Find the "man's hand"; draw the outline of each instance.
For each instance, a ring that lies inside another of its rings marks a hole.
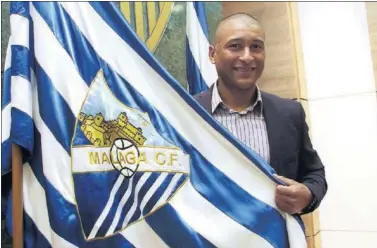
[[[291,179],[286,178],[282,176],[274,175],[280,180],[287,184],[287,186],[277,185],[276,190],[275,201],[279,209],[290,214],[294,214],[298,213],[308,206],[312,200],[313,196],[311,192],[307,186],[301,183],[299,183]]]

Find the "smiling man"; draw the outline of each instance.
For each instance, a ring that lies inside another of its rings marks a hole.
[[[263,71],[265,62],[265,32],[257,19],[245,13],[237,13],[225,18],[218,24],[215,41],[209,48],[209,59],[215,65],[218,75],[218,80],[210,89],[195,96],[199,103],[218,121],[223,125],[244,144],[255,151],[268,163],[275,169],[278,178],[285,182],[288,186],[277,186],[275,200],[277,205],[281,210],[291,214],[311,212],[317,208],[327,191],[327,186],[324,167],[317,153],[313,148],[308,133],[308,127],[305,121],[305,113],[300,103],[292,100],[286,99],[261,91],[256,84]]]

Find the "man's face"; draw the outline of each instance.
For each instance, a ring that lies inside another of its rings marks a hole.
[[[216,42],[215,46],[210,46],[209,55],[211,62],[215,64],[219,79],[229,88],[235,88],[243,90],[253,88],[264,70],[265,54],[264,39],[265,35],[263,30],[259,25],[250,23],[235,19],[221,25],[216,34]]]

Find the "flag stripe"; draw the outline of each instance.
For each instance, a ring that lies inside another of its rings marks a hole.
[[[290,215],[286,213],[285,214],[287,225],[287,229],[289,240],[289,247],[292,248],[298,248],[307,247],[307,244],[304,230],[303,222],[295,216]]]
[[[205,5],[204,5],[205,3],[201,1],[195,1],[197,2],[191,2],[190,4],[193,8],[194,12],[193,13],[195,12],[199,25],[200,23],[200,28],[203,32],[208,43],[209,39],[210,40],[209,38],[207,22],[206,18]],[[192,3],[192,5],[191,4]]]
[[[186,52],[187,50],[186,54],[186,75],[188,84],[189,92],[191,95],[195,95],[207,89],[208,89],[209,86],[203,78],[194,58],[192,55],[188,42],[188,38],[186,36]]]
[[[71,161],[69,155],[62,145],[58,142],[53,134],[41,117],[40,113],[42,109],[39,108],[40,105],[38,101],[33,101],[34,119],[35,126],[41,135],[41,141],[39,145],[43,151],[43,165],[47,165],[43,169],[44,176],[51,182],[52,182],[57,191],[70,203],[74,204],[74,198],[72,182],[69,180],[71,177],[70,163]],[[45,86],[43,85],[37,86],[36,80],[33,71],[32,73],[33,95],[35,99],[41,100],[44,96],[47,96],[40,93],[44,91],[39,88]],[[51,117],[55,115],[50,112]],[[43,99],[40,104],[44,104]],[[50,113],[48,111],[44,113]]]
[[[138,220],[138,219],[143,217],[141,212],[142,208],[141,202],[145,199],[146,195],[152,188],[155,183],[161,174],[168,174],[166,173],[155,172],[151,174],[151,175],[148,179],[144,184],[140,190],[138,194],[137,207],[135,210],[135,211],[129,222],[130,223]],[[150,200],[150,196],[149,199],[147,200]],[[162,184],[158,185],[161,186],[161,185]]]
[[[142,173],[137,173],[130,179],[126,179],[125,182],[128,185],[122,190],[118,190],[114,203],[114,204],[111,209],[105,220],[101,226],[99,231],[98,234],[100,236],[104,236],[110,234],[108,231],[109,227],[111,226],[114,221],[114,217],[118,211],[120,213],[119,218],[117,218],[115,223],[114,224],[116,228],[117,226],[120,230],[118,222],[122,223],[123,222],[118,220],[123,220],[129,208],[130,204],[126,205],[128,203],[128,199],[133,198],[133,196],[136,185],[139,181],[141,179]],[[116,204],[119,204],[117,208]]]
[[[11,168],[12,144],[11,139],[6,139],[8,140],[3,141],[1,145],[1,152],[2,150],[1,159],[2,166],[1,169],[1,174],[2,176],[6,174],[11,171],[12,167]],[[4,186],[4,191],[6,190]]]
[[[162,206],[157,204],[157,203],[164,193],[172,180],[175,174],[173,173],[169,173],[168,175],[163,181],[160,186],[155,192],[152,196],[150,200],[145,206],[143,212],[143,214],[144,216],[151,212],[154,207],[155,209],[158,205],[160,207]]]
[[[169,197],[172,193],[174,189],[178,183],[182,176],[181,174],[175,174],[172,178],[172,179],[162,195],[159,200],[154,207],[152,211],[161,206]]]
[[[170,205],[178,212],[180,217],[189,224],[192,228],[205,237],[217,247],[242,247],[246,244],[252,244],[253,247],[272,247],[266,240],[245,228],[237,222],[226,216],[227,215],[213,205],[206,201],[194,188],[190,183],[186,183],[181,189],[179,194],[176,194],[171,200]],[[187,203],[194,202],[195,204],[195,208],[193,208]],[[282,244],[274,247],[287,247]],[[247,209],[243,209],[243,211],[252,211]],[[216,233],[212,231],[216,229]],[[277,229],[276,232],[280,232]]]
[[[200,70],[201,75],[208,87],[214,83],[217,78],[217,74],[214,65],[210,63],[208,55],[209,44],[208,31],[204,7],[204,2],[187,2],[187,26],[186,30],[187,34],[187,38],[189,45],[189,49],[197,65]],[[197,82],[192,81],[193,84]]]
[[[25,17],[18,14],[13,14],[10,16],[11,32],[13,34],[21,34],[19,35],[14,35],[12,39],[12,45],[16,45],[24,47],[28,49],[29,49],[29,21],[28,17]],[[25,65],[28,66],[30,65]]]
[[[88,87],[79,74],[70,57],[61,45],[47,25],[36,10],[32,3],[31,8],[31,15],[35,26],[39,28],[34,30],[34,37],[38,37],[40,38],[35,40],[35,55],[37,60],[56,89],[70,107],[75,117],[78,116],[82,102],[84,101]],[[60,58],[52,61],[51,61],[50,57]],[[75,87],[66,87],[67,83]]]
[[[71,244],[59,236],[50,228],[50,224],[48,215],[48,211],[46,203],[45,191],[44,190],[35,177],[28,163],[23,166],[23,187],[24,207],[26,212],[34,223],[38,229],[48,241],[51,246],[52,244],[56,247],[78,247]],[[35,206],[34,202],[39,202],[38,207]],[[35,247],[40,247],[39,245]]]
[[[90,233],[88,238],[94,238],[102,224],[105,220],[109,213],[114,202],[115,196],[117,193],[119,188],[122,185],[124,178],[125,177],[119,176],[112,189],[109,196],[109,200],[108,200],[106,205],[100,216],[97,220],[91,232]],[[131,180],[130,186],[132,185],[132,181]]]
[[[2,107],[2,111],[11,101],[11,70],[12,72],[11,65],[11,59],[12,55],[11,51],[11,36],[8,41],[7,51],[5,60],[4,65],[4,73],[2,83],[2,103],[1,101]]]
[[[142,215],[144,211],[143,211],[145,207],[152,197],[153,195],[160,186],[161,186],[165,179],[168,175],[168,173],[161,173],[157,179],[158,180],[155,180],[153,184],[148,190],[144,197],[143,197],[141,202],[140,205],[140,211]]]
[[[7,140],[8,140],[10,136],[11,122],[11,106],[9,103],[2,111],[2,120],[1,141],[2,143]]]
[[[26,18],[28,18],[30,17],[29,12],[29,3],[27,2],[15,2],[10,5],[10,10],[9,10],[11,15],[14,14],[22,16]],[[14,34],[14,32],[11,33]]]
[[[170,204],[167,204],[154,214],[151,215],[146,218],[146,221],[151,227],[165,242],[169,247],[182,247],[183,243],[185,247],[216,247],[202,236],[193,230],[187,223],[182,220],[177,212],[173,208]]]
[[[134,214],[138,205],[139,193],[142,187],[146,182],[149,177],[150,177],[151,173],[143,173],[142,177],[136,185],[134,192],[134,197],[130,199],[130,204],[132,200],[132,205],[129,210],[128,210],[123,222],[122,226],[126,226],[127,225]]]
[[[22,77],[26,80],[30,81],[30,69],[29,64],[24,62],[25,60],[28,61],[30,60],[30,56],[29,49],[23,46],[15,45],[12,44],[11,48],[12,52],[11,71],[11,75],[14,76],[18,76]],[[14,40],[16,36],[12,36],[12,41]]]
[[[4,71],[4,72],[2,84],[2,110],[9,105],[10,107],[11,97],[11,70],[10,68]]]
[[[132,177],[129,181],[128,187],[126,191],[121,199],[119,203],[114,217],[111,216],[112,222],[106,234],[106,235],[110,235],[115,229],[116,228],[122,213],[126,212],[124,208],[125,205],[128,200],[129,199],[134,188],[134,184],[137,182],[133,182],[133,179],[136,177]],[[114,204],[113,207],[114,209]],[[107,226],[106,224],[105,227]]]
[[[71,20],[66,12],[58,2],[33,2],[33,5],[38,12],[52,31],[59,42],[74,62],[77,69],[87,85],[90,85],[100,68],[98,61],[97,56],[92,56],[96,54],[91,46],[87,46],[86,40],[77,27]]]
[[[287,244],[288,238],[285,232],[285,219],[281,216],[280,212],[249,194],[232,181],[226,175],[215,169],[211,168],[213,166],[197,166],[195,162],[192,163],[191,177],[191,181],[198,192],[199,192],[210,202],[240,224],[269,241],[274,247],[283,247]],[[268,225],[260,225],[260,223],[271,223]],[[271,232],[272,228],[276,232]],[[232,205],[228,204],[232,201]]]
[[[12,106],[11,112],[11,121],[12,119],[11,126],[11,134],[10,132],[11,141],[16,144],[26,149],[31,154],[32,154],[34,145],[33,134],[33,125],[34,127],[33,121],[29,114],[26,113],[19,109]],[[12,104],[13,106],[14,101],[12,99]]]
[[[150,247],[152,243],[154,248],[163,248],[168,247],[165,243],[153,230],[146,222],[147,221],[143,220],[137,223],[138,224],[131,225],[121,232],[121,236],[122,235],[128,240],[136,247]]]
[[[31,86],[30,81],[21,76],[12,76],[11,79],[11,85],[12,107],[16,108],[23,112],[29,116],[32,116],[32,105]],[[13,126],[13,121],[12,124]]]
[[[5,58],[3,71],[5,72],[7,70],[11,67],[11,60],[12,56],[11,49],[12,41],[12,37],[11,34],[8,40],[7,50],[6,53]]]
[[[54,85],[49,77],[37,61],[36,66],[35,73],[38,80],[38,98],[39,106],[39,112],[42,119],[46,124],[56,139],[63,148],[70,154],[71,146],[70,148],[70,143],[73,135],[75,122],[76,118],[72,112],[70,107],[59,93],[54,87]]]
[[[42,235],[35,223],[30,217],[24,209],[23,217],[24,239],[24,243],[28,245],[26,247],[48,248],[52,247],[50,242]]]

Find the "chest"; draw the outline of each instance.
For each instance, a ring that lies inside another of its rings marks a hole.
[[[265,161],[270,162],[270,153],[268,135],[265,121],[263,116],[259,116],[253,112],[248,112],[247,114],[231,113],[227,111],[223,111],[220,109],[214,113],[213,117],[218,121],[232,133],[236,138],[240,140],[243,144],[252,149],[260,155]]]

